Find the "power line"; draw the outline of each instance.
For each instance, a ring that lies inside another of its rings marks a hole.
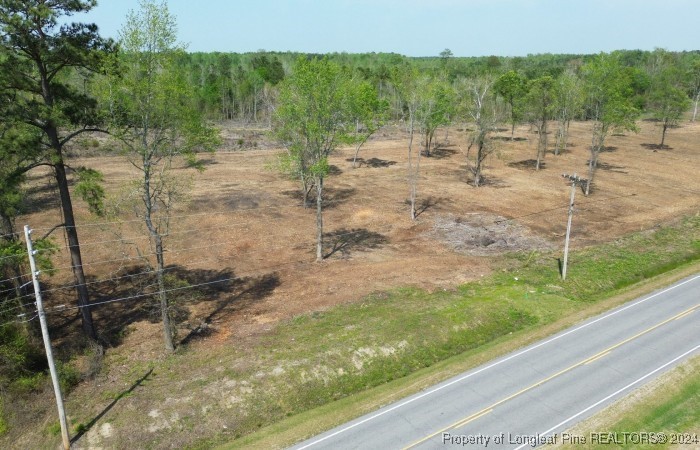
[[[7,259],[14,258],[22,257],[26,257],[28,253],[24,252],[23,253],[11,255],[0,257],[0,261]]]
[[[31,302],[31,303],[15,305],[16,306],[9,307],[0,311],[0,315],[1,315],[10,311],[11,311],[23,308],[34,305],[34,302]],[[23,297],[26,297],[24,296],[20,297],[17,297],[13,300],[18,300]],[[33,293],[29,295],[33,296],[35,294]]]

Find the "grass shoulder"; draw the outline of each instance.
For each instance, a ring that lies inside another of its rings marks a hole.
[[[635,234],[612,243],[589,248],[572,254],[568,281],[560,281],[555,256],[551,254],[513,255],[505,260],[503,270],[478,282],[466,284],[453,291],[426,292],[415,289],[399,289],[386,294],[372,296],[359,303],[301,316],[277,328],[259,350],[268,349],[270,360],[285,373],[284,385],[268,384],[266,392],[275,399],[258,398],[256,421],[238,429],[238,436],[224,448],[283,447],[382,406],[491,359],[565,328],[579,321],[698,271],[700,267],[700,217],[696,216],[654,231]],[[227,437],[222,435],[201,444],[207,446],[225,441]]]

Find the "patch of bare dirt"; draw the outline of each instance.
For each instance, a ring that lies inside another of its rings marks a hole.
[[[428,234],[458,252],[469,255],[480,256],[496,255],[507,252],[541,250],[550,250],[555,246],[541,237],[532,234],[524,227],[515,221],[497,215],[473,213],[461,216],[447,215],[437,216],[434,221],[433,229]]]

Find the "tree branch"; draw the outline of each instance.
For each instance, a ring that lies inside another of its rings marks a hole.
[[[99,128],[86,128],[88,127],[81,129],[71,133],[62,140],[60,141],[60,145],[62,146],[75,137],[83,133],[88,132],[99,132],[107,134],[110,134],[108,130],[103,129]]]

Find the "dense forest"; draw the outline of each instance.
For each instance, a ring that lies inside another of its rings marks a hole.
[[[291,73],[294,62],[299,58],[325,58],[353,71],[357,77],[372,82],[381,96],[388,99],[395,95],[391,80],[394,71],[411,67],[433,77],[443,76],[452,83],[459,79],[501,75],[513,70],[526,82],[546,75],[555,78],[566,73],[580,74],[580,68],[597,55],[553,54],[539,54],[520,57],[455,57],[448,48],[434,57],[408,57],[393,53],[374,53],[358,54],[336,53],[324,55],[287,52],[225,53],[188,53],[183,55],[179,65],[195,88],[199,107],[212,120],[232,119],[264,123],[274,107],[278,83]],[[659,71],[669,66],[678,71],[678,82],[697,105],[699,91],[700,51],[684,52],[670,52],[659,49],[654,51],[624,50],[613,52],[622,66],[626,67],[633,82],[636,106],[643,109],[647,104],[652,79],[659,75]]]

